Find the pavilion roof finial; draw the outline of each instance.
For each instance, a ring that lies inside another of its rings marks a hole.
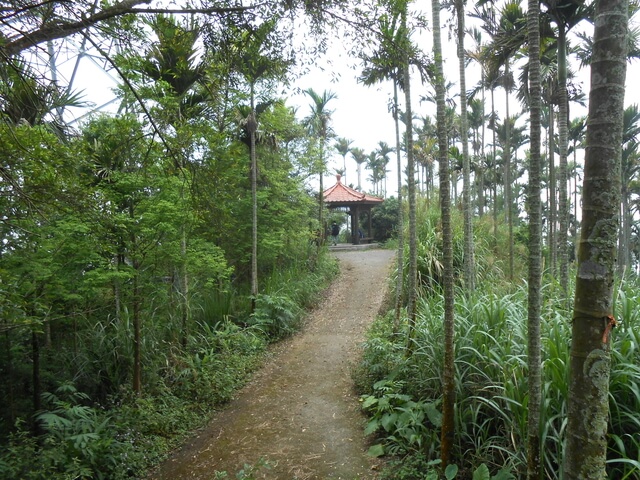
[[[341,183],[341,174],[337,173],[339,174],[336,174],[336,177],[337,183]]]

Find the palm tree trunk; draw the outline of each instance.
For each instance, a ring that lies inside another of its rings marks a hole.
[[[34,328],[31,335],[32,357],[32,388],[33,408],[34,412],[38,412],[42,407],[41,399],[42,391],[40,364],[40,353],[41,351],[38,333]],[[36,429],[38,428],[36,424]]]
[[[414,341],[417,313],[417,239],[416,206],[415,163],[413,149],[413,134],[411,93],[409,59],[405,58],[403,64],[404,87],[405,99],[407,175],[408,196],[409,210],[409,272],[407,285],[408,289],[408,303],[407,307],[409,330],[407,356],[411,355],[415,347]],[[403,12],[403,27],[406,32],[406,9]]]
[[[257,202],[257,169],[256,146],[256,141],[257,121],[254,102],[254,86],[252,82],[251,87],[251,111],[249,120],[247,125],[250,133],[251,178],[252,212],[252,243],[251,266],[251,312],[255,311],[255,307],[258,293],[258,275],[257,252],[258,235]],[[322,207],[322,182],[320,185],[320,204]],[[320,224],[322,229],[322,218],[320,218]],[[322,213],[322,208],[320,208],[320,216]]]
[[[558,42],[558,74],[559,104],[558,119],[559,141],[559,221],[558,244],[560,284],[565,299],[568,293],[568,253],[567,249],[568,237],[568,210],[567,187],[568,176],[567,172],[568,140],[568,119],[569,115],[567,85],[567,60],[566,31],[563,25],[559,25]]]
[[[133,341],[134,351],[132,385],[133,392],[139,395],[142,393],[142,357],[141,353],[142,347],[142,331],[140,309],[140,305],[141,299],[139,282],[140,264],[138,260],[134,258],[133,262],[132,295],[133,335]]]
[[[395,302],[395,319],[394,330],[399,330],[403,296],[404,264],[404,232],[402,184],[402,174],[401,147],[399,123],[398,112],[399,107],[398,103],[398,89],[397,82],[394,78],[393,82],[394,94],[394,107],[393,114],[395,126],[398,187],[398,239],[397,262],[397,272]]]
[[[468,143],[466,80],[465,71],[466,63],[465,61],[466,57],[464,47],[464,38],[467,32],[465,30],[465,21],[464,0],[456,0],[455,4],[457,15],[457,51],[459,62],[460,92],[460,124],[463,160],[463,200],[464,222],[464,277],[467,294],[473,292],[475,285],[475,274],[474,255],[473,234],[472,211],[470,173],[470,163]]]
[[[593,53],[591,68],[591,85],[586,143],[583,201],[583,214],[578,261],[572,331],[564,473],[567,480],[583,479],[596,480],[607,478],[606,466],[609,383],[611,363],[610,345],[613,325],[613,291],[619,217],[621,181],[620,166],[628,36],[628,0],[596,1]]]
[[[486,162],[485,139],[486,132],[485,117],[485,104],[486,96],[484,76],[484,69],[482,69],[482,114],[481,139],[480,137],[481,145],[481,154],[482,162],[478,162],[481,175],[481,186],[482,198],[480,202],[480,210],[479,212],[480,216],[484,216],[484,208],[486,203],[485,194],[485,170]]]
[[[529,46],[530,138],[529,191],[527,196],[529,219],[529,236],[528,311],[528,372],[529,394],[527,461],[527,480],[537,480],[541,479],[540,420],[541,394],[541,336],[540,332],[541,304],[541,219],[542,215],[541,206],[541,99],[540,46],[539,15],[539,0],[529,0],[527,18]]]
[[[573,154],[574,162],[574,187],[573,194],[574,198],[573,203],[574,220],[572,232],[573,255],[573,259],[577,258],[577,236],[579,223],[578,216],[578,181],[577,158],[577,146],[574,142],[574,150]]]
[[[454,307],[453,274],[453,256],[451,222],[450,176],[447,143],[446,120],[445,89],[440,31],[440,4],[438,0],[432,0],[432,13],[434,61],[436,74],[435,81],[440,174],[440,200],[443,237],[444,295],[444,336],[445,348],[443,382],[443,415],[441,435],[441,466],[443,470],[451,463],[454,443],[454,407],[455,403],[454,364]]]
[[[498,176],[497,159],[496,126],[495,95],[493,87],[491,90],[491,109],[494,123],[492,131],[493,169],[494,168],[493,197],[493,237],[494,247],[497,247],[497,231],[498,219],[497,190]]]
[[[633,221],[629,204],[629,194],[626,188],[623,188],[622,195],[622,220],[623,224],[622,235],[624,243],[624,249],[619,257],[623,258],[623,270],[631,266],[631,226]]]
[[[549,167],[549,224],[548,239],[549,245],[551,273],[554,277],[557,272],[557,237],[556,233],[557,219],[557,197],[555,159],[555,117],[553,104],[549,104],[549,133],[548,137]]]
[[[510,143],[511,139],[510,134],[509,93],[510,89],[508,83],[505,83],[505,100],[506,104],[505,133],[504,158],[505,165],[505,213],[508,225],[509,275],[509,279],[513,280],[514,272],[514,256],[513,241],[512,194],[511,175],[512,173]],[[509,61],[505,61],[505,82],[508,82],[509,72]]]

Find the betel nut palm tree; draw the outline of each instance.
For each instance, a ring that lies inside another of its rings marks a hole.
[[[332,100],[338,98],[334,92],[325,90],[321,95],[311,88],[309,88],[304,91],[312,100],[310,106],[311,114],[304,120],[310,133],[318,144],[318,166],[317,166],[319,177],[319,213],[318,217],[321,230],[325,232],[324,225],[323,212],[324,208],[323,189],[323,176],[326,168],[324,154],[327,140],[332,134],[332,130],[330,124],[333,111],[328,109],[328,103]]]
[[[378,147],[377,152],[380,160],[380,164],[383,186],[382,190],[385,197],[386,195],[386,189],[387,191],[386,182],[387,167],[389,160],[389,154],[395,151],[385,141],[378,142]]]
[[[466,80],[465,70],[467,57],[464,45],[464,38],[467,33],[465,27],[465,0],[455,0],[454,4],[457,22],[457,50],[459,70],[460,90],[460,113],[459,117],[462,148],[463,170],[463,183],[464,253],[463,266],[466,291],[471,294],[475,287],[475,275],[474,254],[471,192],[470,169],[470,163],[468,143],[468,122]]]
[[[395,127],[396,145],[396,158],[398,183],[397,190],[399,208],[398,213],[398,237],[396,286],[395,303],[395,325],[399,327],[404,279],[403,267],[404,263],[404,222],[402,204],[402,170],[401,147],[399,120],[399,103],[398,88],[404,88],[402,69],[403,49],[409,48],[404,28],[402,28],[400,10],[402,10],[405,2],[392,2],[389,3],[389,15],[381,15],[378,19],[379,35],[379,48],[372,55],[362,57],[365,64],[360,80],[366,85],[371,85],[386,80],[391,80],[393,85],[393,98],[392,113]]]
[[[529,405],[527,435],[527,480],[538,480],[541,476],[540,419],[541,395],[541,375],[542,375],[540,330],[541,320],[541,283],[542,277],[541,254],[541,219],[542,215],[541,204],[541,113],[542,104],[541,89],[539,0],[529,0],[527,16],[527,32],[529,48],[529,90],[530,136],[529,176],[527,201],[529,218],[528,313],[528,353],[527,357],[528,367]]]
[[[352,156],[357,165],[357,177],[358,179],[357,184],[357,188],[360,192],[362,190],[361,183],[361,174],[362,166],[367,160],[367,155],[364,150],[358,147],[353,147],[350,152]]]
[[[631,105],[625,109],[623,121],[623,131],[621,161],[621,223],[619,243],[619,255],[618,268],[621,274],[628,268],[632,266],[631,251],[631,232],[634,221],[630,206],[632,199],[633,183],[640,171],[640,157],[638,137],[640,133],[640,112],[637,105]]]
[[[336,150],[343,158],[343,164],[342,175],[344,179],[344,183],[346,184],[347,173],[346,164],[346,156],[351,150],[351,146],[353,141],[348,139],[344,137],[341,137],[336,139],[334,146]]]
[[[606,478],[607,431],[609,411],[609,382],[611,367],[611,338],[616,321],[613,315],[613,295],[620,202],[620,167],[628,38],[628,0],[596,1],[595,21],[586,143],[583,197],[583,216],[579,247],[571,338],[566,440],[563,468],[564,480],[586,479],[597,480]]]
[[[557,120],[558,130],[559,167],[558,176],[559,196],[558,207],[559,219],[558,242],[558,254],[560,278],[560,284],[565,295],[567,295],[568,285],[568,239],[569,209],[567,189],[568,173],[567,167],[568,145],[569,99],[567,87],[567,77],[568,73],[567,62],[567,34],[569,30],[581,21],[591,16],[593,5],[573,0],[543,0],[547,13],[557,27],[557,89],[558,115]]]
[[[444,326],[444,341],[445,347],[443,381],[443,393],[441,439],[441,463],[443,470],[450,464],[454,445],[454,407],[455,403],[454,364],[454,319],[453,248],[452,239],[450,193],[450,179],[446,125],[445,82],[443,71],[443,65],[440,20],[440,1],[432,0],[433,51],[434,57],[434,80],[436,95],[438,142],[439,146],[439,174],[441,218],[443,242]]]
[[[262,80],[279,77],[283,75],[287,68],[287,63],[273,53],[269,40],[275,26],[275,20],[269,20],[256,27],[242,32],[238,42],[238,54],[235,68],[242,75],[249,85],[250,107],[250,112],[246,120],[246,127],[249,133],[250,141],[252,216],[252,242],[251,265],[251,301],[252,311],[254,310],[258,293],[258,240],[257,169],[256,138],[258,127],[258,122],[255,103],[255,92],[256,84]]]

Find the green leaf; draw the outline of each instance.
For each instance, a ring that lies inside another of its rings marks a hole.
[[[47,430],[60,429],[70,428],[72,426],[72,422],[68,419],[51,412],[44,412],[37,416],[38,420],[44,423],[47,429]]]
[[[363,409],[366,409],[374,405],[378,402],[377,398],[373,396],[366,396],[368,397],[364,397],[364,400],[362,406]]]
[[[384,446],[380,444],[376,444],[376,445],[371,446],[368,450],[367,454],[370,456],[375,457],[379,457],[385,455]]]
[[[95,433],[90,432],[88,433],[83,433],[75,435],[70,436],[69,440],[73,441],[75,448],[79,450],[83,450],[87,448],[87,447],[91,442],[100,440],[100,436]]]
[[[434,403],[425,404],[425,408],[427,416],[433,425],[437,427],[441,427],[442,423],[442,414],[436,407]]]
[[[368,435],[373,433],[379,428],[380,424],[380,423],[378,419],[372,419],[372,420],[368,422],[366,427],[364,431],[365,435]]]
[[[455,464],[450,464],[446,467],[445,472],[445,476],[447,480],[451,480],[455,478],[458,472],[458,466]]]
[[[396,413],[384,414],[381,420],[381,424],[385,430],[385,431],[389,432],[393,430],[393,428],[395,425],[398,418],[398,416]]]
[[[491,480],[514,480],[515,476],[511,473],[510,469],[505,467],[505,468],[501,469],[495,476],[491,477]]]
[[[473,476],[473,480],[490,480],[490,473],[488,468],[486,464],[483,463],[474,471]]]

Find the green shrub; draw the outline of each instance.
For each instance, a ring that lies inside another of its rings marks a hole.
[[[421,451],[437,443],[438,429],[441,425],[441,414],[437,409],[436,402],[413,401],[409,395],[398,393],[402,388],[402,384],[391,380],[384,380],[374,384],[374,394],[362,397],[362,408],[368,413],[370,418],[365,429],[365,434],[378,433],[382,442],[373,445],[369,450],[369,455],[380,456],[387,453],[394,455]]]
[[[387,240],[397,234],[399,204],[397,198],[393,197],[388,197],[383,203],[376,206],[371,210],[371,221],[374,239],[382,242]],[[366,221],[366,216],[361,219],[361,222]],[[366,223],[360,223],[360,225],[366,225]]]
[[[2,453],[0,464],[0,477],[7,479],[32,479],[48,477],[83,479],[120,479],[129,477],[127,457],[132,453],[131,446],[117,439],[117,431],[111,417],[98,409],[82,404],[90,401],[86,395],[77,391],[72,384],[63,384],[53,393],[43,393],[43,399],[47,408],[36,415],[36,419],[44,433],[37,439],[27,435],[21,424],[10,439],[9,445]]]
[[[236,390],[244,384],[249,375],[256,367],[266,346],[265,337],[255,328],[242,328],[230,322],[225,322],[212,329],[205,324],[201,325],[200,341],[190,351],[175,358],[171,367],[167,372],[164,381],[174,395],[190,403],[198,404],[200,408],[212,408],[228,401]]]
[[[259,294],[256,299],[256,307],[254,312],[251,316],[248,324],[253,327],[261,331],[267,338],[278,339],[288,336],[295,332],[301,320],[301,308],[290,298],[283,295],[273,295]]]

